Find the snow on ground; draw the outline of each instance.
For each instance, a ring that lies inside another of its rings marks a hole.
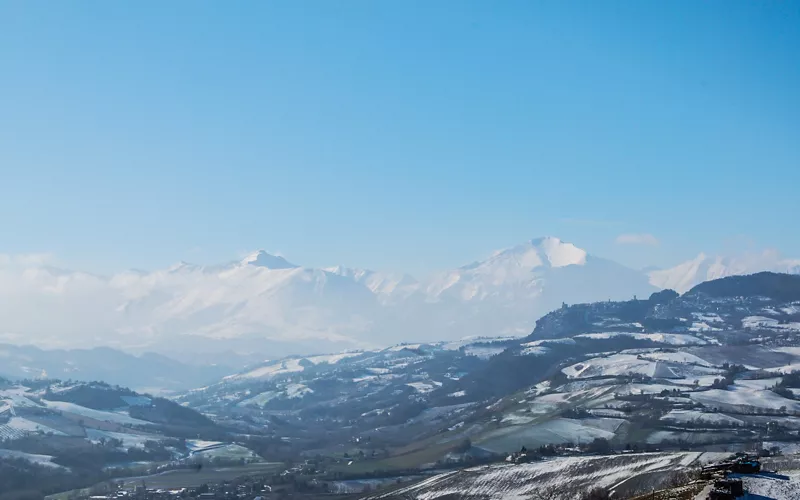
[[[585,407],[595,407],[613,400],[615,386],[602,386],[568,392],[552,393],[539,396],[529,402],[529,409],[531,414],[538,415],[550,414],[558,410],[565,405],[569,405],[579,404]]]
[[[466,337],[459,340],[445,342],[441,343],[441,347],[446,350],[457,350],[467,346],[479,344],[485,344],[504,343],[510,341],[519,339],[519,336],[503,336],[493,337],[471,336],[470,337]]]
[[[656,352],[650,352],[642,355],[642,357],[649,359],[661,361],[666,361],[685,364],[694,364],[707,367],[712,367],[713,365],[707,361],[693,354],[681,351],[675,352],[670,352],[658,351]]]
[[[268,378],[288,373],[304,371],[304,367],[300,363],[300,359],[287,359],[260,367],[242,374],[232,375],[224,378],[227,379],[233,379],[246,378],[250,379],[255,378]]]
[[[405,384],[413,388],[418,392],[421,393],[427,393],[432,391],[436,389],[440,383],[432,382],[427,383],[425,382],[412,382]]]
[[[240,459],[253,460],[260,460],[259,456],[251,450],[242,446],[234,444],[226,444],[221,446],[205,448],[191,453],[194,459],[201,458],[205,459],[220,458],[236,460]]]
[[[526,424],[532,422],[538,418],[529,413],[525,413],[514,412],[503,415],[501,422],[506,424],[513,425],[521,425]]]
[[[445,416],[459,414],[463,412],[474,405],[473,403],[464,403],[460,404],[456,404],[429,408],[423,411],[418,415],[408,420],[408,423],[420,423],[422,422],[429,423],[439,419]]]
[[[557,410],[561,406],[567,403],[569,394],[565,393],[552,393],[534,399],[529,407],[532,413],[538,415],[551,413]]]
[[[779,321],[777,319],[760,316],[749,316],[742,319],[742,327],[745,328],[755,329],[758,328],[770,328],[778,324]]]
[[[754,475],[731,475],[731,477],[741,477],[744,488],[747,492],[746,498],[762,499],[767,500],[797,500],[800,496],[800,471],[795,470],[773,474],[765,473]]]
[[[538,346],[534,346],[530,347],[525,347],[520,353],[521,355],[530,356],[536,356],[543,355],[550,351],[550,349],[546,347]]]
[[[477,444],[481,447],[496,452],[506,452],[519,449],[523,445],[529,447],[535,447],[546,444],[579,443],[589,442],[596,438],[613,439],[615,430],[626,420],[614,418],[601,418],[579,419],[558,418],[536,425],[525,425],[530,421],[525,421],[524,415],[512,414],[510,422],[518,421],[521,425],[513,425],[491,431],[484,435]]]
[[[795,302],[783,308],[781,308],[781,311],[788,315],[791,315],[800,314],[800,302]]]
[[[220,446],[224,444],[223,442],[202,440],[186,440],[186,446],[189,450],[194,452],[203,450],[209,448],[216,447]]]
[[[576,335],[575,338],[604,339],[608,339],[619,336],[628,336],[640,340],[648,340],[659,343],[674,345],[703,345],[708,342],[691,335],[683,334],[659,333],[643,333],[621,332],[602,332],[600,333],[591,333]]]
[[[796,371],[800,371],[800,363],[796,363],[787,365],[775,367],[766,369],[771,372],[776,372],[786,374]]]
[[[35,395],[28,392],[28,388],[19,386],[9,388],[0,390],[0,401],[15,407],[37,407],[42,406],[29,398],[35,398]]]
[[[423,344],[401,344],[399,345],[393,346],[385,349],[385,351],[394,352],[401,351],[406,349],[411,350],[418,350],[422,348]]]
[[[705,332],[722,331],[722,329],[717,327],[711,327],[708,323],[704,322],[693,322],[691,327],[686,330],[693,332]]]
[[[693,410],[672,410],[660,419],[662,420],[682,424],[694,421],[708,422],[718,425],[741,425],[745,422],[741,420],[721,413],[710,413]]]
[[[73,403],[60,401],[46,401],[43,402],[48,408],[68,413],[74,414],[101,421],[113,422],[122,425],[144,425],[148,426],[153,424],[146,421],[133,418],[126,414],[107,411],[103,411],[87,408]]]
[[[794,346],[784,346],[780,347],[775,347],[770,349],[771,351],[780,352],[786,353],[794,356],[800,358],[800,347]]]
[[[279,391],[266,391],[257,395],[239,402],[237,406],[262,406],[267,403],[271,400],[277,397],[281,394]]]
[[[448,394],[448,397],[462,397],[466,396],[466,391],[462,390],[458,391]]]
[[[0,458],[4,458],[23,459],[29,462],[48,467],[57,468],[65,468],[62,466],[52,462],[53,456],[45,455],[32,454],[14,450],[0,449]]]
[[[7,427],[21,431],[23,434],[34,433],[42,433],[46,434],[51,433],[57,436],[65,436],[66,434],[50,427],[46,426],[25,418],[14,416],[6,423]]]
[[[536,493],[553,491],[552,500],[572,499],[595,486],[613,488],[638,475],[662,472],[667,473],[692,465],[721,459],[719,454],[706,454],[699,452],[682,452],[678,453],[654,453],[608,456],[564,457],[527,464],[513,465],[493,465],[470,468],[459,471],[449,471],[412,485],[368,498],[397,498],[406,497],[427,500],[445,497],[449,495],[473,498],[522,500],[537,497]]]
[[[471,346],[464,347],[464,354],[469,355],[475,356],[482,359],[487,359],[501,353],[505,350],[505,347],[500,346],[498,347],[479,345],[475,345]]]
[[[0,443],[4,440],[9,440],[20,439],[26,436],[27,432],[11,427],[6,424],[0,424]]]
[[[676,379],[687,378],[696,378],[700,376],[718,373],[715,369],[692,364],[649,359],[654,355],[658,356],[658,353],[629,354],[621,353],[602,357],[597,357],[563,368],[562,372],[570,378],[589,378],[605,376],[624,376],[630,374],[635,374],[658,378]],[[676,356],[677,359],[683,359],[683,356]],[[662,353],[668,357],[670,353]]]
[[[725,431],[717,429],[712,429],[708,430],[700,431],[695,430],[689,431],[685,431],[657,430],[648,435],[645,441],[649,444],[660,444],[665,442],[679,442],[697,445],[706,444],[715,440],[724,441],[735,441],[737,437],[736,431],[732,430]]]
[[[800,454],[800,442],[766,441],[762,443],[763,448],[769,450],[774,447],[778,447],[783,455],[795,455]]]
[[[526,391],[526,395],[532,396],[536,396],[550,389],[551,383],[548,379],[547,381],[543,381],[538,383],[531,387]]]
[[[286,396],[291,399],[297,398],[301,398],[307,394],[313,393],[314,391],[305,385],[301,384],[294,383],[287,386],[285,392]]]
[[[764,408],[778,411],[783,406],[789,411],[800,411],[800,402],[784,398],[771,391],[755,390],[734,385],[727,390],[715,389],[690,393],[691,399],[701,403],[709,408],[732,409],[739,410],[749,408]]]
[[[596,417],[625,418],[628,414],[622,411],[609,408],[599,408],[590,410],[589,409],[589,413]]]
[[[699,321],[709,323],[724,323],[724,320],[716,313],[709,313],[691,312],[693,318]]]
[[[570,378],[586,378],[602,376],[619,376],[634,373],[649,376],[653,376],[657,362],[641,359],[634,355],[617,354],[602,358],[594,358],[563,368],[562,372]]]
[[[354,357],[360,356],[365,353],[359,351],[353,352],[346,352],[334,354],[311,356],[303,358],[309,361],[316,365],[325,363],[330,364],[336,364],[343,360]]]
[[[363,352],[345,352],[336,354],[311,356],[300,358],[290,358],[276,361],[254,369],[244,373],[228,376],[223,379],[225,380],[269,378],[285,374],[304,371],[305,367],[304,364],[311,363],[315,365],[324,364],[336,364],[345,359],[363,355]]]
[[[110,439],[118,439],[122,441],[122,447],[127,448],[133,447],[138,448],[144,448],[146,441],[158,441],[163,438],[163,436],[143,434],[137,434],[114,432],[97,430],[97,429],[86,428],[86,437],[91,441],[95,443],[99,442],[101,438]]]
[[[542,339],[529,342],[521,344],[522,347],[534,347],[551,344],[560,344],[573,345],[575,344],[575,340],[571,338],[562,338],[558,339]]]
[[[672,392],[676,390],[679,392],[684,392],[690,389],[684,386],[667,385],[665,384],[650,383],[652,384],[622,384],[615,387],[614,392],[620,394],[658,394],[666,390],[667,391]]]
[[[749,329],[762,329],[786,331],[800,331],[800,322],[780,323],[778,319],[770,318],[762,316],[749,316],[742,319],[742,327]]]
[[[686,378],[678,379],[674,379],[670,380],[670,382],[684,386],[694,386],[697,380],[697,386],[702,387],[707,387],[713,384],[715,380],[721,378],[721,375],[715,374],[711,375],[691,376]]]
[[[743,379],[739,379],[735,380],[735,385],[738,386],[743,387],[754,390],[766,390],[773,387],[782,380],[779,377],[777,378],[771,378],[748,380]]]

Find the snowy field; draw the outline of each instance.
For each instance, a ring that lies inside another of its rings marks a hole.
[[[122,441],[122,447],[127,449],[131,447],[140,448],[144,448],[146,441],[158,441],[164,438],[163,436],[147,434],[138,434],[114,432],[97,430],[97,429],[86,428],[86,438],[95,443],[99,442],[102,438],[109,439],[118,439]]]
[[[214,447],[219,447],[225,443],[217,441],[197,440],[186,440],[186,446],[190,451],[195,452]]]
[[[755,390],[735,385],[726,390],[716,389],[705,391],[690,393],[691,399],[701,403],[709,408],[718,408],[722,410],[728,409],[736,411],[745,411],[758,408],[773,410],[778,410],[783,407],[792,412],[800,411],[800,401],[789,400],[778,395],[771,391]]]
[[[571,378],[588,378],[610,376],[623,376],[631,374],[636,374],[656,378],[678,379],[683,378],[693,378],[710,375],[719,371],[705,366],[700,366],[683,362],[673,362],[651,358],[660,354],[669,357],[667,353],[647,353],[645,354],[615,354],[605,357],[597,357],[563,368],[561,372]],[[687,357],[677,356],[681,359],[692,359]]]
[[[420,500],[431,500],[449,495],[475,498],[519,500],[537,498],[534,493],[553,493],[552,500],[574,499],[587,490],[596,486],[604,487],[623,492],[628,488],[636,489],[636,478],[647,474],[647,484],[658,485],[659,473],[664,476],[676,470],[718,460],[727,454],[692,452],[674,453],[648,453],[610,456],[566,457],[520,465],[491,465],[444,473],[386,494],[367,497],[372,499],[385,498],[414,498]]]
[[[18,386],[0,390],[0,405],[8,405],[14,407],[36,407],[41,406],[36,402],[31,399],[36,397],[33,394],[29,393],[27,388]]]
[[[282,375],[297,372],[302,372],[305,368],[304,364],[310,363],[314,365],[325,364],[336,364],[345,359],[363,355],[365,352],[347,352],[335,354],[311,356],[303,358],[292,358],[276,361],[244,373],[228,376],[223,380],[250,379],[270,378]]]
[[[732,426],[741,425],[745,422],[737,418],[720,413],[708,413],[695,410],[672,410],[661,418],[661,420],[679,424],[683,424],[695,421],[700,422],[705,422],[717,425],[730,425]]]
[[[800,499],[800,471],[793,471],[781,472],[777,474],[740,475],[747,494],[744,498],[749,498],[763,500],[795,500]]]
[[[48,408],[89,418],[100,421],[110,422],[122,425],[130,425],[149,426],[154,424],[146,421],[133,418],[126,414],[107,411],[103,411],[87,408],[73,403],[60,401],[43,401]]]
[[[29,462],[53,468],[65,468],[52,462],[53,457],[48,455],[44,455],[32,454],[14,450],[0,449],[0,458],[4,458],[23,459]]]
[[[20,433],[19,437],[29,434],[41,433],[44,434],[52,433],[53,435],[62,436],[67,435],[60,431],[25,418],[14,416],[4,425],[0,425],[0,437],[2,437],[4,433],[2,429],[3,427],[11,435],[15,429]]]
[[[405,384],[411,387],[416,391],[423,394],[431,392],[443,384],[439,382],[432,381],[430,382],[413,382]]]
[[[666,333],[643,333],[621,332],[603,332],[599,333],[592,333],[575,335],[574,338],[605,339],[609,339],[614,337],[623,336],[631,337],[638,340],[647,340],[658,343],[678,346],[699,345],[707,344],[708,342],[693,335]]]
[[[271,400],[279,396],[282,393],[278,391],[266,391],[250,398],[242,401],[238,403],[238,406],[262,406],[267,403]]]
[[[224,444],[220,446],[210,447],[192,452],[191,455],[195,460],[200,459],[222,459],[233,460],[244,459],[250,461],[258,461],[262,459],[255,453],[249,449],[239,445],[233,444]]]
[[[612,439],[616,431],[626,420],[615,418],[597,418],[579,419],[557,418],[540,424],[532,425],[515,425],[494,430],[484,435],[476,444],[482,448],[497,452],[505,452],[518,449],[522,446],[531,447],[536,447],[547,444],[560,444],[568,442],[576,444],[589,442],[596,438]],[[516,419],[521,423],[525,423],[523,414],[511,417],[512,421]]]

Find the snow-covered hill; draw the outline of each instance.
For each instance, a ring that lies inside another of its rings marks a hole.
[[[800,369],[800,275],[761,273],[706,282],[681,295],[667,290],[636,300],[567,305],[542,317],[528,338],[468,339],[458,342],[433,342],[399,345],[382,349],[309,356],[294,356],[261,363],[211,385],[182,394],[176,400],[244,433],[252,426],[271,425],[273,415],[281,416],[281,437],[306,440],[314,430],[323,429],[331,443],[364,442],[366,454],[387,444],[403,456],[402,464],[432,464],[465,453],[458,445],[468,443],[472,452],[504,455],[524,446],[528,449],[561,444],[572,450],[596,439],[607,440],[617,449],[646,450],[715,444],[794,440],[800,425],[800,379],[794,371]],[[376,468],[398,466],[393,458],[380,455]]]

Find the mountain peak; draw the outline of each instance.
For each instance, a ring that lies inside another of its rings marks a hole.
[[[530,240],[530,245],[538,249],[548,261],[552,267],[564,267],[570,265],[582,265],[586,264],[587,252],[577,247],[571,243],[565,242],[558,238],[553,236],[547,236]]]
[[[262,267],[270,269],[283,269],[296,268],[298,266],[289,262],[282,257],[273,255],[263,250],[259,250],[245,257],[240,263],[243,266],[249,265],[258,267]]]

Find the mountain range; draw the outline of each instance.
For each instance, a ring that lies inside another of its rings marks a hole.
[[[682,292],[707,279],[767,270],[800,273],[800,260],[785,260],[769,252],[755,258],[710,257],[703,255],[667,270],[639,271],[593,255],[555,237],[538,238],[495,253],[486,259],[420,279],[401,273],[388,273],[339,266],[321,269],[299,266],[284,258],[260,250],[236,262],[215,266],[200,266],[183,262],[166,269],[149,272],[127,271],[109,277],[42,266],[0,268],[0,341],[49,347],[87,347],[103,345],[135,352],[155,351],[186,360],[196,360],[198,355],[228,350],[266,353],[271,357],[296,353],[307,354],[379,347],[403,341],[450,340],[473,336],[527,335],[539,317],[561,305],[645,296],[666,287]]]

